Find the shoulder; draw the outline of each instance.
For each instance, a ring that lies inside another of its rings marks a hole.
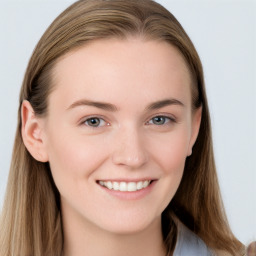
[[[197,255],[204,256],[214,256],[213,252],[212,252],[200,238],[181,223],[179,221],[177,224],[178,230],[178,234],[177,241],[175,249],[173,256],[184,256],[188,255],[193,256],[199,256]]]
[[[178,232],[177,242],[175,248],[173,255],[174,256],[188,256],[186,255],[193,256],[232,256],[231,254],[225,251],[219,250],[212,250],[204,243],[202,239],[201,239],[178,220],[176,219],[175,218],[175,222],[177,226]],[[245,249],[237,253],[237,255],[246,256]]]

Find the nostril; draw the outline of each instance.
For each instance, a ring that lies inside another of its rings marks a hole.
[[[140,136],[137,131],[134,131],[134,128],[130,128],[126,127],[125,130],[120,131],[120,132],[116,138],[116,142],[117,143],[113,142],[113,149],[112,160],[114,164],[121,165],[129,166],[133,168],[137,168],[143,165],[147,162],[147,151],[145,147],[145,142],[144,144],[142,136]]]

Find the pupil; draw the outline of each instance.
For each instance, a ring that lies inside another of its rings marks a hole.
[[[91,124],[93,126],[98,126],[99,124],[99,119],[95,118],[89,120],[89,124]]]
[[[165,120],[165,118],[163,117],[155,117],[154,119],[154,123],[158,125],[160,124],[164,124]]]

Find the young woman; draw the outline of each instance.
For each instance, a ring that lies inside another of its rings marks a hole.
[[[20,95],[19,118],[6,196],[1,221],[0,256],[37,256],[70,255],[111,256],[146,255],[150,256],[183,255],[244,255],[244,247],[233,235],[228,225],[222,203],[218,184],[213,155],[210,120],[204,86],[203,72],[199,57],[191,41],[175,17],[159,4],[149,0],[82,0],[73,4],[58,17],[47,30],[36,47],[28,65]]]

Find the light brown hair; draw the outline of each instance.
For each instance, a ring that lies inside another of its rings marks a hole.
[[[202,106],[202,118],[198,138],[193,148],[193,154],[187,158],[183,178],[176,194],[162,215],[162,228],[167,250],[171,256],[175,246],[177,231],[172,217],[173,213],[190,229],[195,233],[213,250],[221,250],[232,255],[241,255],[242,244],[234,237],[228,225],[221,198],[214,160],[210,120],[204,83],[203,71],[200,59],[189,37],[174,16],[162,6],[150,0],[82,0],[73,4],[57,17],[41,38],[34,51],[28,65],[20,94],[20,108],[23,101],[28,100],[31,104],[37,116],[47,116],[48,96],[54,88],[52,70],[59,58],[68,52],[91,41],[109,38],[117,38],[124,39],[130,36],[138,36],[146,40],[161,40],[169,43],[177,49],[183,57],[190,71],[193,82],[192,87],[193,109]],[[60,196],[52,178],[49,164],[36,161],[25,148],[21,134],[21,109],[18,111],[18,124],[4,205],[0,224],[1,228],[0,237],[0,256],[56,256],[61,255],[63,243],[60,206]]]

